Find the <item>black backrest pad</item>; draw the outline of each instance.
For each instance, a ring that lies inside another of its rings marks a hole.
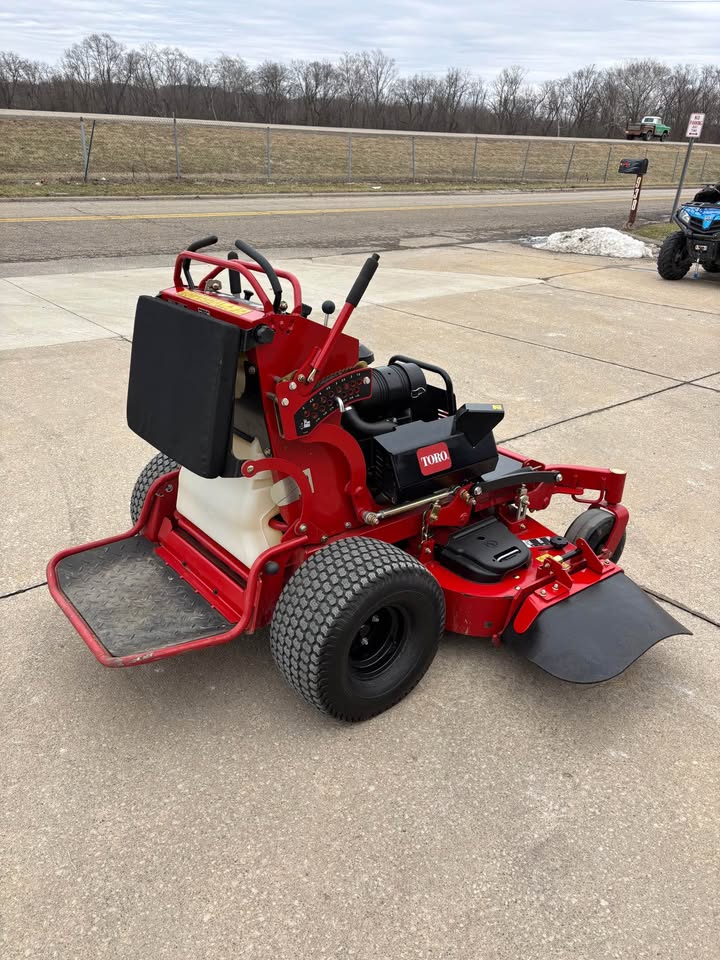
[[[209,478],[222,474],[228,454],[240,334],[238,327],[155,297],[141,296],[138,301],[135,318],[127,403],[127,421],[130,428],[149,443],[196,474]]]

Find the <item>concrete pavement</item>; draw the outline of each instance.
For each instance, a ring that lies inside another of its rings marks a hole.
[[[460,958],[464,960],[716,960],[720,929],[716,892],[720,889],[720,627],[712,506],[720,472],[720,277],[664,284],[651,264],[553,255],[508,244],[483,243],[388,252],[351,327],[382,359],[398,349],[448,366],[460,400],[501,400],[508,411],[497,436],[540,460],[606,464],[627,469],[631,526],[623,562],[631,577],[696,613],[667,608],[696,634],[663,641],[617,680],[591,689],[565,685],[483,642],[449,636],[419,690],[388,714],[358,727],[337,726],[311,711],[284,686],[271,661],[265,636],[142,668],[112,672],[99,667],[40,584],[48,557],[58,548],[128,527],[127,503],[134,478],[152,451],[123,425],[133,299],[169,283],[169,267],[39,275],[33,270],[0,281],[4,511],[0,585],[2,600],[0,787],[0,954],[5,958],[289,958]],[[363,255],[280,261],[298,272],[310,303],[342,298]],[[551,511],[561,530],[578,510],[568,503]]]

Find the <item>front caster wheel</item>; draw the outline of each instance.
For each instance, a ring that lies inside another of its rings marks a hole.
[[[130,513],[133,526],[139,518],[148,493],[153,483],[160,477],[177,470],[179,465],[174,460],[162,453],[157,453],[144,467],[135,483],[130,500]]]
[[[588,509],[577,517],[571,524],[565,534],[565,539],[574,544],[578,538],[584,539],[595,553],[599,555],[603,552],[615,523],[614,515],[600,509]],[[626,539],[626,532],[624,532],[618,545],[610,558],[614,564],[619,561],[625,547]]]
[[[286,584],[272,618],[270,643],[274,659],[289,685],[312,705],[338,719],[353,722],[368,719],[392,707],[414,688],[433,661],[444,626],[445,613],[444,598],[438,583],[416,559],[395,546],[368,537],[339,540],[309,557]]]

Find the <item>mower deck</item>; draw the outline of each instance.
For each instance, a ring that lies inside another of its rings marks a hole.
[[[68,555],[56,564],[58,585],[69,602],[81,615],[99,642],[111,657],[118,658],[161,649],[226,632],[232,625],[167,564],[156,552],[156,545],[140,534]]]

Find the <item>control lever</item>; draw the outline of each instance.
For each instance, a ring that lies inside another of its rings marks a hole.
[[[201,239],[195,241],[189,244],[186,249],[190,252],[194,252],[217,243],[218,239],[216,235],[210,235]],[[194,290],[195,286],[190,273],[190,258],[183,259],[182,269],[185,276],[188,289]]]
[[[241,293],[241,278],[239,272],[232,270],[228,270],[230,291],[233,297],[239,297]],[[227,260],[235,260],[239,259],[238,255],[236,251],[230,251],[227,255]]]
[[[330,316],[335,312],[336,306],[334,302],[330,300],[325,300],[322,304],[321,308],[325,316],[324,325],[327,327],[329,323]]]

